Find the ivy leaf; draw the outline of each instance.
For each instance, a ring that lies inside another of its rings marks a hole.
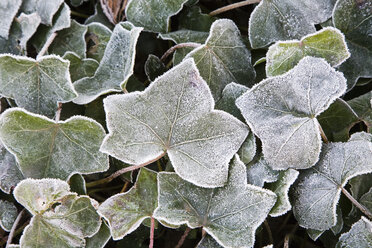
[[[270,47],[266,55],[266,72],[267,76],[274,76],[283,74],[294,67],[300,60],[306,56],[318,57],[323,58],[333,67],[337,66],[344,62],[350,55],[346,44],[344,35],[337,29],[331,27],[327,27],[315,33],[307,35],[300,40],[280,41],[271,46]]]
[[[366,193],[360,197],[359,202],[370,211],[372,210],[372,188],[370,188],[370,190]]]
[[[16,157],[22,172],[25,177],[39,178],[50,177],[63,179],[67,179],[72,175],[76,173],[86,174],[104,171],[108,169],[108,157],[99,151],[99,147],[105,134],[104,128],[94,120],[80,116],[75,116],[65,121],[56,122],[45,117],[30,113],[22,109],[17,108],[13,108],[5,111],[0,118],[0,136],[6,148]]]
[[[263,187],[265,183],[269,183],[277,181],[279,177],[279,172],[275,170],[273,170],[266,160],[265,160],[263,156],[261,155],[258,160],[247,165],[247,182],[250,184],[255,185],[259,187]]]
[[[358,116],[360,120],[362,120],[367,127],[367,131],[372,134],[372,105],[371,101],[372,97],[372,92],[369,92],[365,94],[348,101],[348,103]]]
[[[321,145],[320,133],[316,117],[322,112],[327,109],[334,100],[345,92],[346,88],[346,81],[341,73],[337,72],[321,58],[305,57],[291,70],[285,74],[267,79],[262,81],[238,99],[236,103],[253,132],[261,139],[263,152],[265,158],[274,169],[282,169],[293,168],[302,169],[311,167],[318,161]]]
[[[86,244],[85,248],[104,248],[109,240],[110,240],[111,236],[109,227],[104,223],[106,222],[102,222],[100,229],[95,235],[89,238],[86,238]]]
[[[252,13],[249,22],[249,37],[252,48],[257,48],[264,47],[273,42],[281,40],[299,39],[307,34],[314,33],[316,30],[314,24],[320,23],[325,21],[332,15],[332,11],[335,0],[309,0],[299,1],[277,0],[262,0]]]
[[[83,4],[83,3],[89,1],[87,0],[70,0],[72,6],[77,7]]]
[[[207,83],[216,102],[221,98],[221,94],[226,85],[233,82],[245,85],[254,85],[255,72],[251,64],[251,56],[250,52],[246,47],[241,38],[240,33],[234,22],[228,19],[223,19],[215,21],[212,25],[209,36],[204,45],[197,48],[187,55],[186,58],[193,57],[201,75]]]
[[[170,17],[175,15],[180,12],[184,4],[189,0],[165,0],[161,1],[155,0],[130,0],[127,5],[126,10],[126,14],[127,20],[134,24],[135,26],[142,27],[147,31],[158,32],[162,33],[168,32],[169,28],[169,23]]]
[[[36,60],[26,57],[6,55],[0,55],[0,95],[14,99],[17,105],[37,114],[41,114],[53,117],[58,107],[58,102],[69,102],[77,96],[70,79],[69,68],[69,62],[57,56],[51,55],[42,57]]]
[[[100,23],[93,22],[88,25],[87,24],[88,29],[86,37],[88,49],[87,53],[87,57],[94,59],[100,62],[103,58],[106,47],[111,38],[112,32],[109,28]]]
[[[41,23],[47,25],[51,26],[53,17],[59,9],[59,8],[64,1],[62,0],[23,0],[22,5],[20,10],[26,14],[36,13],[40,16],[41,20]]]
[[[213,110],[214,104],[210,91],[206,83],[200,76],[193,60],[187,59],[155,80],[145,91],[107,97],[104,101],[104,105],[106,113],[107,126],[109,131],[101,147],[102,151],[129,164],[142,164],[154,160],[167,153],[177,174],[184,179],[202,187],[214,187],[223,186],[227,179],[229,161],[238,150],[249,132],[244,124],[225,112]]]
[[[186,224],[192,228],[202,227],[209,234],[221,245],[225,247],[249,247],[253,246],[255,232],[259,225],[263,222],[276,200],[276,195],[272,192],[252,185],[248,185],[244,165],[240,160],[238,156],[235,156],[230,166],[229,179],[227,185],[221,188],[209,189],[198,187],[188,182],[183,181],[176,173],[159,172],[158,176],[159,198],[158,203],[159,205],[154,214],[157,219],[163,220],[172,224]]]
[[[372,172],[372,144],[370,140],[366,140],[366,138],[372,139],[371,134],[363,133],[357,133],[352,135],[349,141],[345,143],[330,143],[323,146],[319,162],[314,167],[302,172],[297,181],[292,195],[293,199],[293,212],[300,226],[314,229],[322,231],[333,227],[336,223],[336,208],[341,192],[341,188],[345,186],[348,180],[358,175],[364,174]]]
[[[8,232],[10,232],[11,229],[16,218],[17,218],[18,212],[16,207],[13,203],[6,201],[0,199],[0,227],[4,230]]]
[[[0,5],[0,16],[2,17],[0,20],[0,37],[2,37],[6,39],[8,39],[9,33],[10,28],[14,18],[15,17],[20,6],[21,6],[22,0],[3,0]]]
[[[63,59],[66,59],[70,61],[70,66],[69,68],[71,77],[71,81],[74,82],[82,78],[86,77],[90,77],[94,75],[99,65],[99,64],[96,60],[89,58],[81,58],[76,54],[72,52],[66,52],[64,56],[63,55]]]
[[[157,199],[158,195],[157,186],[157,173],[146,169],[142,168],[139,173],[136,184],[127,192],[112,196],[102,203],[97,212],[108,221],[113,239],[118,240],[137,229],[144,220],[152,217],[154,211],[157,206]]]
[[[74,103],[81,104],[85,104],[91,102],[99,96],[106,93],[113,92],[120,92],[126,85],[129,78],[133,73],[135,55],[135,51],[137,40],[142,28],[138,28],[127,22],[117,24],[106,47],[104,55],[94,75],[95,76],[80,79],[74,83],[75,88],[79,95],[74,101]]]
[[[58,179],[43,179],[39,180],[31,179],[25,179],[17,185],[14,191],[14,195],[17,201],[27,208],[33,215],[29,225],[26,227],[20,240],[21,247],[80,247],[85,245],[84,237],[90,237],[97,233],[101,224],[101,220],[94,207],[90,198],[85,196],[79,197],[75,194],[69,192],[69,187],[67,183]]]
[[[368,218],[362,217],[359,221],[352,225],[352,226],[349,232],[342,234],[336,246],[336,248],[350,248],[354,247],[363,248],[368,248],[372,246],[372,222],[367,219]]]
[[[372,187],[372,174],[364,174],[350,179],[348,183],[350,186],[351,195],[357,200],[359,201],[362,196],[368,193],[368,192]],[[356,218],[360,218],[360,211],[353,204],[351,209],[348,215],[349,219],[355,219],[357,215],[358,217]]]
[[[28,40],[33,36],[39,26],[41,22],[41,18],[40,17],[37,13],[33,13],[28,15],[21,13],[22,14],[18,17],[17,17],[15,21],[19,22],[22,31],[22,35],[19,39],[19,45],[23,51],[26,51],[27,45]]]
[[[115,26],[111,23],[103,12],[102,8],[100,3],[97,2],[95,6],[95,13],[86,19],[85,24],[87,25],[95,22],[103,25],[110,29],[113,29],[114,27]]]
[[[25,178],[23,176],[17,165],[15,157],[8,151],[6,149],[1,143],[0,146],[0,189],[4,192],[9,194],[12,188],[16,186],[18,182]]]
[[[196,248],[223,248],[214,238],[207,234],[201,239]]]

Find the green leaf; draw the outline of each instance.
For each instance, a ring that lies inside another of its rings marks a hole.
[[[308,34],[316,32],[314,25],[326,21],[331,16],[333,7],[336,0],[305,0],[301,1],[293,0],[262,0],[258,6],[253,11],[249,20],[249,37],[252,48],[257,48],[264,47],[273,42],[281,40],[299,39]]]
[[[232,116],[222,111],[214,110],[214,102],[207,84],[200,76],[193,60],[187,59],[155,80],[144,92],[134,92],[127,94],[109,96],[104,100],[104,104],[109,135],[105,139],[101,147],[102,151],[129,164],[143,164],[157,159],[167,152],[175,170],[182,178],[199,186],[208,187],[214,187],[223,186],[227,179],[229,161],[238,150],[248,133],[247,127],[242,123]]]
[[[4,230],[8,232],[10,231],[16,218],[17,218],[18,212],[16,207],[13,203],[6,201],[0,199],[0,227]]]
[[[196,247],[197,248],[223,248],[214,238],[207,234],[202,238]]]
[[[146,169],[142,168],[139,173],[136,184],[127,192],[112,196],[102,203],[97,212],[108,221],[113,239],[118,240],[137,229],[144,220],[152,217],[154,211],[157,206],[157,199],[158,195],[157,184],[157,173]]]
[[[80,116],[75,116],[65,121],[56,122],[45,117],[30,113],[22,109],[17,108],[13,108],[5,111],[0,118],[0,136],[6,148],[16,157],[22,172],[25,177],[39,178],[48,177],[67,179],[72,175],[76,173],[86,174],[104,171],[108,169],[108,156],[98,151],[99,147],[105,134],[104,128],[94,120]]]
[[[130,0],[127,5],[125,13],[128,21],[139,27],[144,27],[145,31],[160,32],[168,32],[169,28],[169,23],[170,17],[175,15],[180,12],[184,4],[189,0],[165,0],[161,1],[155,0]]]
[[[53,17],[59,9],[59,8],[64,1],[62,0],[23,0],[22,5],[20,10],[26,14],[36,13],[40,16],[41,20],[41,23],[47,25],[51,26]]]
[[[371,139],[372,135],[365,133],[357,133],[352,135],[349,141],[345,143],[328,143],[323,146],[319,162],[314,167],[302,172],[297,181],[292,195],[293,199],[293,212],[300,226],[314,229],[322,231],[333,227],[336,223],[336,208],[341,192],[341,188],[345,186],[348,180],[358,175],[364,174],[372,172],[372,143],[365,138]]]
[[[26,51],[27,45],[28,40],[33,36],[39,26],[41,22],[41,18],[40,17],[37,13],[33,13],[28,15],[21,13],[22,14],[18,17],[17,17],[15,21],[19,22],[22,31],[22,35],[19,39],[19,44],[22,50]]]
[[[86,50],[85,35],[87,31],[87,26],[80,24],[72,19],[70,27],[65,29],[61,30],[53,41],[48,50],[48,52],[52,54],[56,54],[62,56],[67,52],[72,52],[76,53],[79,57],[84,58],[86,57]]]
[[[90,0],[70,0],[72,6],[77,7],[81,5],[85,2],[87,2]]]
[[[244,164],[247,164],[251,162],[254,158],[256,154],[257,147],[256,143],[256,139],[253,133],[251,131],[246,139],[243,143],[238,152],[238,154]]]
[[[279,176],[279,172],[275,170],[273,170],[269,164],[264,158],[261,154],[257,162],[251,162],[251,163],[247,165],[247,179],[248,183],[259,187],[263,187],[265,183],[269,183],[277,181]]]
[[[80,79],[74,83],[75,88],[79,95],[74,101],[74,103],[81,104],[85,104],[91,102],[99,96],[111,92],[120,92],[126,85],[129,78],[133,73],[135,54],[135,50],[138,37],[142,29],[138,28],[127,22],[117,24],[106,47],[104,55],[94,75],[95,76]]]
[[[372,92],[369,92],[365,94],[351,100],[347,102],[356,113],[358,115],[359,119],[363,121],[367,127],[367,131],[372,134],[372,105],[371,101],[372,97]]]
[[[180,13],[179,20],[179,25],[178,29],[181,30],[191,30],[203,32],[209,32],[210,28],[213,23],[213,22],[217,20],[217,18],[209,15],[207,14],[203,14],[201,11],[200,7],[199,7],[195,5],[185,9],[185,10]]]
[[[367,219],[368,218],[362,217],[359,221],[354,224],[353,225],[349,231],[349,232],[342,234],[336,246],[336,248],[351,248],[355,247],[362,248],[368,248],[372,246],[372,222]]]
[[[95,23],[90,23],[87,27],[89,28],[88,29],[86,37],[88,49],[87,52],[87,57],[94,59],[100,62],[102,59],[104,55],[105,50],[108,43],[112,34],[112,31],[108,28],[102,24],[94,22]]]
[[[356,200],[358,200],[372,188],[372,174],[365,174],[358,176],[351,179],[349,181],[350,188],[351,194]],[[348,215],[352,219],[356,217],[360,218],[360,211],[353,204],[351,209]]]
[[[173,224],[186,224],[192,228],[202,227],[209,234],[221,245],[225,247],[252,247],[254,243],[254,238],[255,232],[259,225],[264,221],[275,202],[277,196],[272,192],[252,185],[248,185],[244,165],[240,160],[238,156],[235,156],[230,166],[229,179],[228,184],[221,188],[209,189],[198,187],[190,183],[184,181],[175,173],[160,172],[158,175],[159,199],[159,205],[154,214],[157,219],[163,220]]]
[[[111,236],[109,227],[103,222],[101,225],[100,230],[93,236],[89,238],[86,238],[86,244],[85,248],[104,248],[109,240],[110,240]]]
[[[74,174],[69,178],[69,182],[71,190],[71,191],[76,193],[79,195],[87,195],[86,184],[84,177],[80,174]]]
[[[6,39],[8,39],[9,33],[10,28],[14,18],[15,17],[20,6],[21,6],[22,0],[3,0],[0,5],[0,17],[1,15],[0,24],[0,37],[2,37]]]
[[[370,188],[370,190],[366,193],[360,197],[359,202],[370,211],[372,210],[372,188]]]
[[[232,82],[250,86],[254,84],[255,72],[251,63],[251,56],[250,52],[242,41],[240,33],[234,22],[228,19],[221,19],[214,22],[211,28],[209,36],[204,45],[197,48],[187,55],[186,58],[193,57],[201,75],[207,83],[210,88],[215,101],[218,101],[221,97],[222,92],[226,85]]]
[[[74,82],[82,78],[87,77],[92,77],[95,73],[99,65],[99,64],[96,60],[89,58],[84,59],[81,58],[76,54],[72,52],[66,52],[64,56],[63,55],[63,59],[66,59],[70,61],[70,66],[69,68],[71,77],[71,81]]]
[[[70,79],[69,70],[69,62],[57,56],[51,55],[42,57],[36,60],[26,57],[7,55],[0,55],[0,95],[14,99],[18,106],[25,108],[30,111],[39,114],[47,115],[49,117],[53,117],[58,107],[58,102],[69,102],[77,96]]]
[[[261,139],[263,152],[266,160],[274,169],[281,169],[294,168],[301,169],[308,168],[314,165],[318,160],[321,147],[321,141],[319,128],[319,124],[316,118],[320,113],[327,109],[334,100],[345,92],[346,88],[346,81],[341,73],[335,71],[324,59],[309,57],[305,57],[290,71],[280,76],[272,77],[262,81],[238,99],[236,103],[255,135]]]
[[[9,194],[12,188],[14,188],[20,180],[24,179],[24,178],[22,174],[17,165],[15,157],[8,151],[6,149],[1,143],[0,146],[0,189],[4,192]]]
[[[162,75],[166,70],[166,68],[162,61],[156,56],[152,54],[150,54],[147,59],[145,63],[145,73],[147,77],[150,82],[155,80],[158,76]]]
[[[337,66],[344,62],[350,55],[346,44],[344,35],[337,29],[331,27],[327,27],[315,33],[307,35],[300,40],[280,41],[271,46],[268,51],[266,57],[266,72],[267,76],[274,76],[282,74],[293,68],[302,58],[309,56],[323,58],[333,67]]]
[[[103,12],[101,5],[98,1],[95,6],[95,13],[86,19],[85,23],[87,25],[95,22],[103,25],[110,29],[113,29],[114,27],[115,26],[111,23]]]

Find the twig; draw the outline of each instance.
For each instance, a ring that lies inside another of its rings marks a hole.
[[[154,240],[154,234],[155,224],[155,220],[152,216],[151,218],[151,222],[150,235],[150,241],[149,248],[153,248]]]
[[[185,43],[181,43],[174,46],[168,49],[160,59],[164,62],[166,58],[170,55],[177,49],[188,47],[196,48],[202,45],[199,43],[191,42],[187,42]]]
[[[344,195],[361,211],[363,213],[371,220],[372,220],[372,213],[365,207],[361,204],[346,190],[342,187],[341,186],[341,190]]]
[[[48,49],[51,44],[57,35],[57,34],[55,31],[54,33],[50,35],[46,42],[40,51],[37,56],[37,60],[38,59],[43,56]]]
[[[62,103],[58,103],[58,107],[56,112],[55,121],[58,122],[59,122],[62,109]]]
[[[191,230],[191,228],[187,227],[184,233],[178,243],[175,248],[181,248],[181,247],[183,244],[186,238]]]
[[[268,234],[269,238],[270,244],[274,244],[274,242],[271,230],[267,220],[265,220],[264,223],[264,225]]]
[[[227,11],[231,10],[248,5],[258,3],[262,0],[245,0],[240,2],[228,5],[215,10],[209,13],[210,16],[214,16]]]
[[[96,181],[90,182],[86,184],[86,187],[91,187],[111,182],[114,179],[127,172],[135,170],[143,167],[152,163],[156,161],[162,157],[167,153],[165,152],[164,152],[152,160],[149,161],[145,163],[139,165],[135,165],[124,168],[117,171],[111,175],[107,177]]]
[[[17,226],[23,215],[26,210],[24,208],[18,215],[15,221],[14,222],[9,235],[8,236],[7,242],[6,244],[6,248],[8,248],[11,243]]]

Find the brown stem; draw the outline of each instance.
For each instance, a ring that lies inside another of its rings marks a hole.
[[[57,35],[57,33],[55,32],[51,34],[38,54],[37,56],[37,60],[38,59],[43,56],[48,49],[51,44]]]
[[[320,132],[322,138],[325,143],[329,143],[329,141],[326,135],[319,122],[318,121],[318,125]]]
[[[155,224],[155,220],[152,216],[151,218],[151,222],[150,235],[150,241],[149,248],[153,248],[154,240],[154,234]]]
[[[214,16],[227,11],[231,10],[248,5],[258,3],[262,0],[245,0],[240,2],[228,5],[215,10],[209,13],[210,16]]]
[[[264,225],[268,234],[269,238],[270,244],[274,244],[274,242],[271,230],[267,220],[265,220],[264,223]]]
[[[182,48],[189,47],[196,48],[202,45],[199,43],[192,42],[188,42],[186,43],[181,43],[174,46],[168,49],[161,58],[161,62],[162,61],[164,62],[166,58],[170,55],[176,50]]]
[[[59,122],[62,109],[62,103],[58,103],[58,107],[56,112],[55,121],[58,122]]]
[[[191,230],[191,228],[187,227],[184,233],[178,243],[175,248],[181,248],[181,247],[183,244],[186,238]]]
[[[128,181],[126,182],[125,183],[120,192],[120,193],[124,193],[126,190],[130,182]]]
[[[14,222],[9,235],[8,236],[7,242],[6,244],[6,248],[8,248],[11,243],[15,233],[16,229],[17,226],[22,217],[26,210],[24,208],[18,215],[15,221]]]
[[[366,207],[361,204],[346,190],[342,187],[341,188],[342,193],[355,205],[355,206],[371,220],[372,220],[372,214]]]
[[[289,248],[289,244],[290,234],[288,234],[285,236],[283,248]]]
[[[96,181],[90,182],[86,184],[86,187],[91,187],[111,182],[114,179],[127,172],[135,170],[143,167],[152,163],[156,161],[162,157],[167,153],[165,152],[164,152],[157,157],[145,163],[139,165],[135,165],[124,168],[117,171],[111,175],[107,177]]]

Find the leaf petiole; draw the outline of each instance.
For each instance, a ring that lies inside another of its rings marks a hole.
[[[262,0],[245,0],[240,2],[228,5],[215,10],[209,13],[210,16],[214,16],[227,11],[231,10],[248,5],[258,3]]]
[[[174,46],[168,49],[161,58],[161,61],[164,62],[166,58],[178,49],[188,47],[192,47],[196,48],[202,45],[199,43],[191,42],[187,42],[185,43],[181,43]]]
[[[342,187],[341,186],[341,190],[344,195],[355,205],[358,209],[370,219],[372,220],[372,213],[364,206],[357,201],[347,190]]]

